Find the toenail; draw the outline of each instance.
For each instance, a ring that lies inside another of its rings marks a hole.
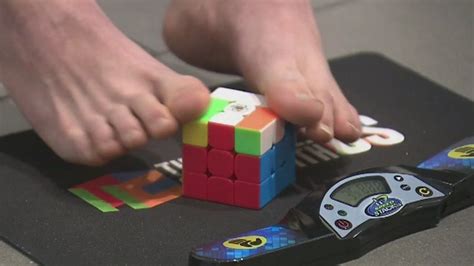
[[[155,136],[153,136],[158,138],[160,137],[164,137],[161,135],[165,134],[170,131],[174,131],[176,126],[172,119],[165,118],[161,118],[157,120],[151,125],[151,128]]]
[[[329,126],[326,125],[321,123],[319,127],[322,132],[324,132],[324,134],[326,134],[329,139],[332,139],[333,138],[333,134],[332,131]]]
[[[162,129],[164,124],[166,123],[163,118],[159,118],[157,119],[150,124],[149,123],[149,127],[154,131],[152,132],[158,132]]]
[[[103,152],[108,153],[110,153],[119,149],[120,146],[119,146],[117,142],[112,140],[107,140],[109,141],[106,141],[99,146],[99,148],[101,148]]]
[[[302,92],[299,92],[295,94],[295,95],[297,99],[306,101],[307,100],[316,100],[311,94]]]
[[[352,124],[353,123],[348,122],[349,126],[353,131],[355,133],[359,135],[361,132],[361,130],[357,127]]]
[[[124,135],[125,141],[125,142],[129,143],[134,144],[137,142],[141,142],[142,135],[139,131],[135,130],[133,130],[128,132]]]
[[[313,96],[309,94],[305,93],[298,93],[294,95],[298,100],[305,101],[311,101],[315,102],[318,108],[324,108],[324,104],[321,100],[317,99]]]
[[[112,146],[112,145],[107,146],[108,144],[104,145],[106,146],[98,146],[97,150],[97,154],[104,160],[109,160],[117,156],[123,152],[117,145]]]

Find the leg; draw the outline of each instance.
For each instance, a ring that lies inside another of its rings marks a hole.
[[[122,154],[127,150],[143,145],[149,137],[164,138],[174,133],[178,124],[195,118],[206,108],[208,101],[208,91],[202,83],[191,77],[179,75],[157,61],[124,36],[107,18],[93,0],[49,0],[46,5],[43,1],[5,0],[0,3],[0,80],[5,83],[13,99],[43,140],[59,155],[65,159],[73,162],[94,165],[101,164]]]
[[[357,139],[360,134],[360,126],[357,112],[344,96],[330,71],[322,49],[320,38],[309,1],[305,0],[284,1],[280,0],[266,1],[252,1],[238,0],[232,1],[204,0],[191,4],[186,0],[174,0],[169,7],[165,23],[164,35],[171,50],[187,62],[217,71],[238,73],[242,75],[252,86],[265,95],[271,107],[283,117],[290,121],[305,127],[306,134],[312,139],[322,142],[330,140],[334,135],[340,139],[350,141]]]

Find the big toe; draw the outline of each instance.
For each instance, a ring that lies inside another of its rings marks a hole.
[[[176,120],[182,124],[197,118],[207,109],[210,100],[209,91],[205,85],[202,82],[195,78],[190,76],[177,75],[172,78],[162,81],[155,85],[156,93],[165,106],[166,106]]]
[[[294,75],[291,75],[291,78],[286,78],[288,74],[282,75],[277,72],[267,74],[274,78],[272,78],[260,83],[257,82],[257,89],[264,93],[270,107],[278,114],[286,120],[301,126],[307,126],[313,124],[321,119],[324,109],[324,105],[322,101],[316,98],[309,88],[305,80],[299,73],[295,71]]]
[[[336,87],[332,91],[334,102],[334,126],[335,136],[342,141],[349,142],[357,140],[361,135],[361,125],[359,120],[359,116],[357,110],[350,104],[342,93],[340,89],[334,81]]]

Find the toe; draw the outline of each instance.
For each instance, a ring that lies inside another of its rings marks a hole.
[[[102,165],[108,161],[107,156],[102,156],[98,151],[95,139],[95,134],[91,134],[92,132],[88,128],[86,116],[80,117],[66,108],[58,108],[63,111],[53,115],[45,120],[37,120],[33,122],[34,128],[41,137],[54,151],[57,155],[66,161],[73,163],[94,166]],[[89,119],[95,125],[100,126],[99,120]],[[64,107],[62,104],[58,107]]]
[[[103,117],[96,117],[89,120],[86,124],[88,127],[88,135],[94,148],[96,152],[103,160],[108,161],[123,154],[125,152],[125,148],[121,144],[116,135],[113,128],[110,125]]]
[[[318,142],[323,143],[327,142],[334,137],[334,102],[330,94],[325,93],[319,97],[324,103],[324,108],[323,113],[321,119],[314,124],[309,126],[305,130],[307,137]]]
[[[78,127],[71,127],[66,130],[61,137],[63,143],[55,150],[58,154],[60,156],[67,161],[74,163],[82,164],[92,166],[98,166],[103,164],[107,161],[98,154],[88,133],[84,131]]]
[[[355,118],[358,117],[357,112],[354,107],[349,104],[346,106],[338,106],[335,111],[335,121],[334,119],[335,127],[335,136],[342,141],[347,142],[352,142],[358,139],[361,135],[361,129],[360,122]]]
[[[159,139],[165,138],[170,136],[176,132],[178,127],[177,122],[173,117],[167,107],[160,103],[157,98],[153,95],[145,95],[139,96],[131,100],[130,106],[135,115],[140,119],[148,134],[149,135],[154,138]]]
[[[340,88],[333,76],[321,51],[317,55],[312,57],[311,63],[307,64],[303,69],[304,75],[311,84],[311,90],[317,98],[321,97],[325,107],[323,117],[320,124],[316,127],[311,127],[307,128],[308,134],[316,140],[324,141],[328,141],[328,138],[323,135],[330,136],[326,133],[331,133],[331,138],[334,137],[342,141],[348,142],[355,141],[360,135],[360,124],[357,112],[353,106],[347,101]]]
[[[123,146],[129,149],[137,148],[143,145],[147,142],[147,136],[144,130],[139,121],[132,113],[130,109],[125,106],[121,105],[110,110],[107,115],[109,123],[115,128],[115,132]]]
[[[355,141],[360,137],[361,131],[360,120],[359,122],[357,110],[349,103],[336,84],[335,88],[331,89],[334,101],[334,128],[335,136],[342,141],[349,142]]]
[[[184,123],[197,118],[205,111],[209,103],[209,91],[205,85],[196,78],[189,76],[177,75],[161,79],[160,81],[155,83],[155,91],[161,101],[168,109],[174,118],[180,123]]]
[[[305,84],[292,81],[288,82],[284,81],[282,82],[278,82],[273,85],[268,86],[266,97],[268,101],[269,106],[282,117],[288,121],[302,126],[309,125],[320,119],[323,113],[324,105],[319,99],[317,99],[307,91]]]
[[[269,105],[275,112],[288,121],[301,126],[308,126],[313,124],[321,119],[324,109],[324,105],[320,99],[317,99],[310,89],[306,81],[296,68],[280,67],[278,65],[268,69],[263,73],[258,76],[260,80],[254,81],[255,85],[259,91],[265,95]]]

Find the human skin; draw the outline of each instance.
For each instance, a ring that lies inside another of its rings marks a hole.
[[[117,29],[102,11],[96,2],[91,0],[51,0],[45,1],[5,0],[0,2],[0,80],[6,85],[12,98],[38,134],[57,154],[67,161],[89,165],[99,165],[143,145],[151,138],[162,139],[173,135],[180,125],[198,117],[206,108],[209,101],[209,91],[198,79],[175,72],[149,55]],[[285,119],[302,127],[308,137],[319,142],[325,142],[334,137],[347,141],[356,140],[360,134],[360,126],[356,110],[345,98],[330,71],[322,49],[320,37],[310,4],[307,0],[228,1],[216,0],[199,0],[190,5],[188,0],[173,0],[168,8],[165,20],[164,37],[170,49],[185,61],[211,70],[242,75],[255,91],[264,94],[271,108]]]

